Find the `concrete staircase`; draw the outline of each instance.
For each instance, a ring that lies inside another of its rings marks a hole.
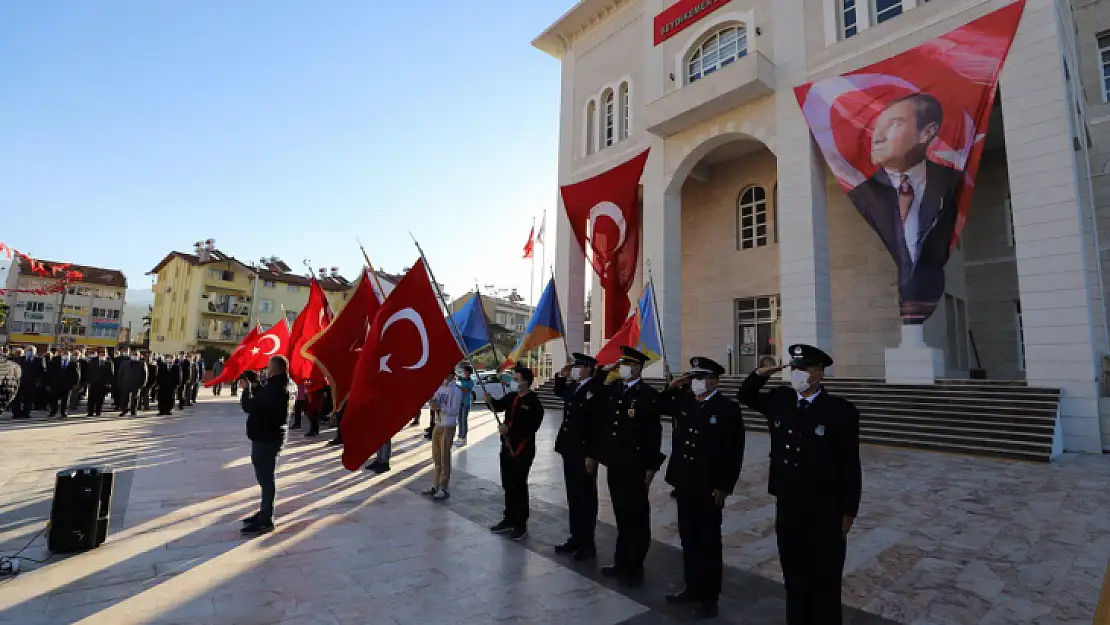
[[[853,402],[861,412],[861,441],[870,444],[1042,462],[1050,462],[1059,401],[1059,389],[1027,387],[1022,381],[942,380],[931,386],[895,385],[876,379],[852,378],[834,378],[824,383],[828,390]],[[767,423],[763,416],[744,407],[744,420],[748,431],[767,431]],[[563,403],[552,393],[552,382],[547,382],[537,390],[545,407],[560,410]],[[729,398],[734,398],[743,376],[724,376],[721,389]],[[661,390],[663,379],[646,380]],[[771,379],[766,388],[784,384],[779,379]]]

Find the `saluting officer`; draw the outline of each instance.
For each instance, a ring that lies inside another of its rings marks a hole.
[[[789,347],[790,387],[778,387],[766,394],[759,392],[771,375],[785,367],[762,367],[747,377],[739,392],[739,401],[767,417],[771,441],[769,493],[776,497],[776,535],[787,596],[787,625],[839,625],[842,621],[841,588],[847,536],[857,515],[861,497],[862,475],[859,451],[859,412],[851,402],[828,393],[821,385],[825,370],[834,362],[824,351],[810,345],[796,344]]]
[[[719,379],[726,369],[709,358],[695,357],[690,360],[691,372],[673,382],[663,396],[662,412],[673,415],[672,450],[665,477],[676,492],[679,530],[682,547],[685,590],[666,596],[668,603],[681,604],[700,603],[702,616],[714,619],[717,615],[723,568],[721,529],[723,507],[727,496],[731,494],[740,476],[745,445],[745,436],[741,407],[718,391]]]
[[[605,380],[603,375],[594,375],[598,362],[592,357],[579,353],[573,353],[573,362],[562,369],[554,378],[554,393],[564,400],[563,421],[556,438],[554,450],[563,457],[564,476],[570,519],[570,538],[563,544],[555,547],[556,553],[573,553],[576,562],[596,557],[596,548],[594,540],[598,508],[597,479],[596,471],[588,472],[585,461],[587,457],[587,441],[591,430],[596,427],[598,420],[606,418]]]
[[[603,576],[617,578],[623,584],[634,587],[643,584],[643,565],[650,543],[650,511],[648,488],[666,456],[661,452],[661,427],[659,411],[659,392],[642,380],[641,372],[649,357],[630,347],[621,345],[622,355],[618,363],[621,380],[608,384],[606,416],[590,437],[587,468],[593,474],[599,462],[607,467],[607,480],[618,532],[614,563],[601,569]]]

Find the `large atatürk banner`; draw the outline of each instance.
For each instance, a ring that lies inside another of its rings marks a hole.
[[[932,314],[945,291],[944,267],[965,223],[1001,68],[1009,50],[1024,7],[1024,0],[1020,0],[899,55],[849,73],[802,85],[795,90],[805,118],[831,170],[859,212],[879,235],[897,265],[902,323],[919,324]]]

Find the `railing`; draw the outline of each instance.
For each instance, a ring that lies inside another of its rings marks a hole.
[[[208,331],[210,332],[198,331],[196,340],[218,342],[239,342],[244,338],[245,334],[228,331]]]
[[[240,303],[234,303],[227,301],[218,302],[210,301],[207,304],[207,312],[213,313],[226,314],[245,316],[249,314],[249,305]]]

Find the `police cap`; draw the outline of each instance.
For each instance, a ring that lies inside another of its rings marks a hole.
[[[829,355],[819,348],[806,344],[795,344],[790,346],[788,350],[789,359],[789,366],[794,367],[816,366],[829,367],[833,365],[833,360]]]
[[[574,366],[595,366],[599,363],[596,359],[588,355],[580,353],[573,353],[572,356]]]
[[[725,373],[725,368],[711,359],[704,357],[695,357],[690,359],[691,369],[690,374],[695,376],[706,375],[718,377]]]
[[[622,345],[620,348],[621,350],[621,356],[620,361],[625,362],[630,362],[642,365],[646,364],[650,359],[648,356],[629,346]]]

